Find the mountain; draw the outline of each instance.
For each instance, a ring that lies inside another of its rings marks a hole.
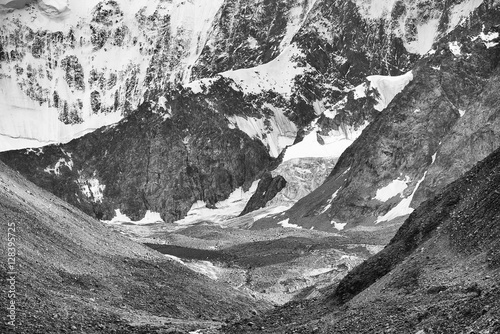
[[[324,296],[311,301],[301,301],[287,304],[264,315],[244,320],[225,328],[224,333],[380,333],[498,333],[500,329],[500,247],[500,149],[498,149],[458,179],[447,186],[438,194],[420,205],[404,223],[394,237],[384,249],[355,268],[338,284],[322,291]]]
[[[475,11],[468,20],[440,40],[429,53],[415,64],[412,81],[364,131],[361,135],[342,155],[324,184],[300,201],[288,211],[285,218],[289,218],[291,223],[306,227],[327,228],[335,222],[352,226],[385,222],[401,216],[407,215],[423,201],[436,193],[498,147],[500,143],[497,100],[498,94],[500,49],[498,41],[500,21],[498,3],[483,2]]]
[[[112,231],[107,227],[51,194],[39,188],[0,162],[0,216],[6,236],[0,241],[2,249],[15,253],[15,257],[6,258],[0,269],[0,275],[3,281],[14,277],[15,300],[8,296],[6,289],[0,298],[3,305],[10,305],[12,299],[15,303],[15,319],[6,318],[7,312],[2,313],[2,333],[7,333],[11,328],[6,321],[15,320],[16,332],[31,333],[57,333],[81,331],[88,333],[96,333],[116,331],[122,333],[154,332],[161,329],[181,332],[207,327],[218,327],[225,319],[244,316],[266,308],[268,304],[260,302],[241,292],[229,288],[191,270],[175,261],[169,259]],[[7,228],[10,232],[8,245]]]
[[[1,49],[2,129],[4,150],[37,146],[51,142],[65,142],[102,126],[108,126],[66,145],[38,150],[3,154],[2,159],[37,183],[97,218],[111,219],[117,209],[136,220],[142,218],[148,210],[158,212],[164,221],[171,222],[184,217],[195,202],[202,201],[211,208],[240,186],[246,189],[266,172],[274,169],[283,161],[299,158],[338,158],[368,125],[390,113],[385,110],[393,98],[414,80],[413,66],[418,66],[433,44],[464,22],[474,10],[488,6],[480,1],[416,2],[347,1],[255,1],[245,4],[232,0],[210,2],[200,1],[155,1],[142,5],[136,2],[107,0],[81,3],[74,1],[61,2],[39,1],[20,9],[3,10]],[[334,171],[334,176],[346,163],[343,159]],[[290,218],[296,222],[299,216],[291,211]],[[328,225],[322,217],[316,226]]]
[[[118,332],[218,331],[222,321],[233,322],[221,330],[234,333],[251,332],[415,332],[498,332],[498,222],[497,197],[499,135],[498,83],[500,51],[500,2],[496,0],[301,0],[279,1],[257,0],[155,0],[145,3],[128,0],[64,0],[10,1],[0,1],[0,159],[20,175],[1,165],[7,182],[1,206],[7,221],[16,220],[28,237],[20,241],[20,259],[30,270],[20,270],[19,278],[22,303],[32,305],[20,316],[28,332],[46,331],[50,324],[59,331],[104,332],[103,325]],[[112,233],[105,226],[165,253],[165,257]],[[269,305],[260,299],[277,304],[291,302],[260,315]],[[56,195],[57,199],[22,178]]]

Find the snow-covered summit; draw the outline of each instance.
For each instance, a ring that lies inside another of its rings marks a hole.
[[[359,55],[351,59],[356,43],[372,44],[347,38],[343,43],[337,38],[356,27],[341,26],[338,19],[344,14],[333,11],[326,0],[309,1],[303,0],[264,3],[254,0],[243,3],[232,0],[170,0],[155,0],[144,2],[129,0],[39,0],[27,6],[28,0],[0,0],[0,7],[20,8],[3,12],[0,24],[0,120],[1,150],[44,145],[48,143],[68,141],[102,126],[114,123],[131,113],[144,101],[163,101],[154,107],[168,109],[165,103],[172,87],[181,84],[203,94],[200,84],[221,76],[232,80],[232,90],[255,96],[275,111],[273,119],[235,115],[229,118],[229,124],[239,127],[250,136],[259,138],[275,157],[293,140],[297,130],[311,120],[307,113],[321,114],[320,104],[338,105],[345,96],[346,89],[357,85],[366,77],[381,95],[377,109],[382,110],[409,79],[409,75],[402,76],[397,88],[387,80],[399,80],[398,77],[382,77],[377,74],[408,72],[412,54],[425,54],[445,26],[446,31],[461,23],[482,1],[476,0],[454,1],[444,7],[437,1],[400,1],[360,0],[345,3],[359,11],[353,15],[367,25],[382,26],[386,38],[401,38],[407,53],[396,59],[387,54],[381,63],[374,55],[387,53],[387,41],[375,39],[373,49],[359,49]],[[440,17],[442,9],[449,14],[449,22],[444,25]],[[371,68],[365,68],[363,56],[371,61]],[[281,98],[287,100],[291,106],[284,108]],[[275,95],[272,102],[266,95],[270,92]]]

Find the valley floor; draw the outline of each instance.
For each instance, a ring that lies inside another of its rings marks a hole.
[[[245,216],[216,224],[208,222],[179,226],[167,226],[163,223],[142,225],[126,224],[108,224],[110,228],[152,248],[179,262],[189,268],[217,281],[226,283],[259,299],[278,305],[300,298],[310,299],[322,295],[321,290],[344,277],[348,271],[384,247],[400,226],[400,222],[373,227],[332,233],[296,228],[271,227],[267,229],[248,229],[245,222],[250,218]]]

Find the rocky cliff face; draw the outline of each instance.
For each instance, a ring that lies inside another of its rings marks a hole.
[[[98,217],[108,217],[119,207],[133,217],[141,217],[145,210],[159,210],[168,221],[182,217],[197,199],[213,204],[238,187],[256,179],[266,170],[276,166],[272,158],[278,157],[288,145],[296,144],[285,153],[284,160],[307,157],[335,159],[371,122],[364,140],[373,143],[376,131],[400,132],[377,127],[395,114],[395,108],[384,110],[395,96],[416,77],[418,83],[426,80],[424,61],[447,56],[439,54],[419,60],[439,40],[467,18],[483,2],[474,0],[441,2],[379,1],[254,1],[247,3],[231,0],[185,2],[160,0],[143,4],[117,1],[64,2],[64,7],[47,0],[30,4],[20,10],[4,10],[0,45],[2,121],[0,125],[3,150],[69,140],[96,128],[126,118],[118,126],[100,130],[67,146],[32,152],[4,154],[2,158],[46,187]],[[359,211],[348,208],[343,218],[335,210],[341,206],[331,202],[331,211],[320,209],[324,222],[333,218],[347,221]],[[450,128],[456,116],[449,108],[434,116],[434,128]],[[330,179],[335,179],[352,165],[345,158],[339,162]],[[339,194],[338,198],[356,202],[369,195],[361,189],[361,195]],[[391,208],[392,202],[374,209],[382,215]],[[57,168],[73,171],[62,182]],[[409,175],[413,187],[419,174],[413,170]],[[339,189],[328,188],[328,201]],[[303,146],[314,146],[316,150],[302,149],[299,142],[304,138]],[[189,142],[195,135],[197,141],[194,149]],[[359,141],[359,152],[369,149]],[[374,187],[385,181],[376,178]],[[320,197],[314,207],[325,203]],[[216,140],[216,134],[230,137]],[[482,33],[492,32],[490,24]],[[358,182],[374,182],[363,177]],[[491,55],[496,47],[485,50]],[[140,116],[132,116],[137,108]],[[479,38],[475,43],[485,45]],[[246,163],[232,163],[243,159]]]
[[[267,203],[274,199],[277,194],[286,186],[286,180],[281,176],[272,177],[270,172],[264,174],[258,184],[257,188],[255,192],[249,200],[240,215],[244,215],[257,209],[265,207]]]
[[[317,191],[300,201],[289,213],[292,222],[308,226],[316,224],[327,226],[333,222],[352,223],[379,223],[409,214],[420,203],[463,173],[475,163],[490,153],[500,145],[498,117],[497,98],[499,52],[498,31],[500,23],[498,3],[484,2],[474,13],[469,20],[435,44],[434,49],[421,59],[412,70],[413,80],[379,117],[367,127],[357,141],[345,151],[327,180]]]
[[[230,128],[215,99],[210,101],[205,98],[196,97],[191,94],[188,98],[181,95],[169,103],[169,117],[153,112],[150,104],[144,104],[134,113],[115,126],[100,129],[79,139],[62,146],[51,146],[35,150],[11,151],[2,154],[1,158],[62,198],[100,219],[112,219],[117,208],[135,220],[141,219],[148,210],[160,213],[165,221],[173,221],[182,218],[194,202],[200,200],[212,205],[225,198],[236,188],[243,186],[247,187],[273,162],[261,141],[251,139],[238,129]]]
[[[500,151],[497,150],[458,180],[449,185],[443,192],[422,204],[405,222],[386,248],[381,252],[358,267],[343,280],[335,291],[334,296],[344,302],[356,295],[404,261],[408,261],[409,256],[431,239],[435,245],[439,243],[439,239],[447,239],[446,244],[455,252],[470,256],[485,251],[487,268],[492,269],[498,268],[500,261],[500,254],[496,246],[499,234],[498,223],[500,216],[499,207],[500,195],[497,189],[500,182],[499,168],[500,160]]]

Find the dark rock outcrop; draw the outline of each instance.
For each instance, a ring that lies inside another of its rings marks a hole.
[[[223,112],[224,108],[220,103],[233,112],[236,110],[254,112],[251,105],[242,105],[240,100],[222,100],[215,94],[212,99],[184,92],[172,98],[164,114],[154,113],[150,105],[146,103],[135,112],[115,126],[103,128],[67,144],[45,147],[39,150],[24,150],[1,153],[0,158],[34,182],[98,219],[111,219],[114,215],[114,210],[119,209],[134,220],[141,219],[147,210],[159,212],[165,221],[170,222],[183,218],[195,201],[202,200],[211,205],[226,198],[232,191],[241,186],[248,187],[274,162],[264,145],[258,140],[250,138],[239,129],[230,128]]]
[[[264,207],[270,201],[286,186],[287,182],[281,175],[275,176],[277,177],[272,177],[271,173],[268,172],[263,174],[258,184],[257,189],[253,196],[250,199],[244,209],[241,213],[240,216],[244,215],[248,213]]]
[[[193,70],[193,78],[201,78],[210,76],[229,69],[247,68],[270,61],[279,54],[279,46],[286,32],[291,8],[302,2],[303,6],[307,6],[307,1],[291,1],[287,2],[267,0],[263,1],[250,1],[242,5],[233,1],[226,1],[222,6],[216,18],[217,22],[214,26],[213,38],[204,48]]]

